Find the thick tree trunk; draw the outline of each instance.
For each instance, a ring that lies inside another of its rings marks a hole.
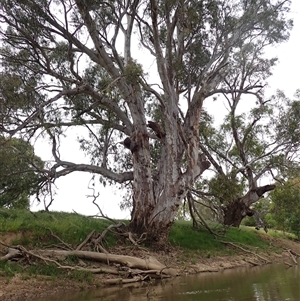
[[[265,192],[275,189],[276,185],[266,185],[257,188],[254,190],[249,191],[246,195],[241,198],[237,199],[232,202],[228,204],[224,210],[224,225],[239,227],[242,221],[246,216],[250,216],[254,215],[255,211],[249,207],[256,202],[262,197]]]
[[[247,206],[243,201],[243,197],[242,199],[237,199],[232,202],[225,207],[224,212],[224,225],[232,226],[235,227],[239,227],[243,219],[247,216],[252,216],[253,214],[253,210],[248,207]]]
[[[154,197],[154,202],[148,201],[149,199],[138,200],[134,198],[132,216],[130,227],[131,231],[140,236],[142,235],[146,237],[148,245],[152,246],[156,249],[165,249],[168,244],[168,240],[169,232],[178,211],[180,205],[188,190],[189,186],[185,185],[186,181],[184,174],[178,173],[178,178],[177,182],[173,183],[170,178],[171,177],[169,173],[163,173],[165,181],[160,181],[153,178],[153,192],[149,193],[149,197]],[[209,167],[209,163],[204,156],[200,155],[198,164],[200,167],[199,175],[200,174]],[[173,171],[173,177],[175,172]]]
[[[177,152],[177,141],[176,133],[173,133],[172,137],[168,136],[161,139],[162,146],[161,157],[156,167],[146,166],[142,166],[139,152],[133,154],[133,160],[135,164],[134,183],[134,188],[132,217],[130,225],[130,229],[137,235],[143,235],[147,238],[147,243],[157,249],[165,249],[168,241],[168,237],[170,229],[181,202],[186,192],[186,189],[180,189],[181,176],[180,165],[181,162],[176,162]]]
[[[139,139],[134,138],[137,142],[138,148],[133,152],[134,174],[133,189],[134,187],[132,216],[130,226],[131,231],[138,235],[144,235],[147,239],[148,244],[158,249],[165,249],[168,243],[168,238],[169,232],[182,201],[189,189],[193,184],[197,177],[203,173],[210,165],[205,156],[199,153],[198,146],[198,133],[193,127],[189,137],[189,144],[184,141],[180,130],[182,130],[176,118],[169,117],[165,124],[165,135],[160,137],[161,149],[160,159],[158,161],[157,166],[153,166],[148,159],[147,150],[143,148],[148,146],[148,138],[144,135],[139,135]],[[183,169],[184,164],[183,162],[187,161],[187,167]],[[191,160],[185,160],[185,156],[189,158]],[[167,116],[175,116],[171,113]]]

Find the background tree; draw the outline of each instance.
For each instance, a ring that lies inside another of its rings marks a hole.
[[[194,193],[202,199],[206,204],[211,206],[214,211],[218,210],[225,225],[239,226],[244,217],[255,215],[258,223],[262,225],[262,221],[253,206],[263,197],[265,193],[274,189],[277,179],[299,172],[299,165],[300,127],[298,121],[300,117],[300,108],[299,93],[296,93],[294,100],[288,100],[281,91],[274,96],[263,102],[248,100],[249,112],[243,110],[246,100],[241,99],[239,94],[224,95],[226,100],[229,113],[225,117],[223,123],[215,126],[209,115],[200,127],[200,132],[202,144],[201,148],[212,164],[214,175],[208,180],[202,183]],[[266,185],[258,185],[264,181],[272,182]]]
[[[43,167],[43,162],[39,157],[35,156],[33,147],[28,143],[21,139],[14,138],[8,139],[9,138],[0,137],[0,207],[15,208],[25,208],[29,209],[29,197],[38,192],[39,186],[39,176],[36,170],[41,170]]]
[[[295,234],[299,240],[300,236],[300,182],[299,178],[295,178],[287,181],[283,184],[279,185],[278,186],[275,191],[270,194],[270,198],[272,202],[272,209],[271,211],[273,219],[276,221],[276,228],[285,231]]]
[[[2,77],[9,85],[2,87],[2,130],[12,135],[18,133],[29,137],[40,131],[45,131],[52,141],[54,163],[48,173],[48,177],[57,178],[75,171],[81,171],[99,174],[101,178],[120,183],[132,182],[132,195],[133,205],[130,226],[131,231],[139,235],[146,233],[148,241],[160,247],[165,245],[170,228],[183,199],[199,177],[210,165],[199,149],[199,122],[204,100],[220,92],[227,94],[252,94],[261,99],[264,78],[269,75],[275,60],[263,59],[263,48],[287,40],[292,23],[286,18],[290,1],[231,1],[143,1],[135,0],[106,2],[95,0],[54,1],[40,0],[9,1],[1,0],[1,49]],[[61,136],[66,127],[83,127],[86,131],[80,147],[92,157],[90,164],[75,163],[61,157],[58,151]],[[246,46],[256,51],[254,66],[258,60],[262,61],[254,75],[248,75],[240,66],[240,57]],[[144,70],[142,55],[156,62],[155,81],[151,81]],[[237,86],[233,76],[239,76],[243,71],[243,81]],[[10,95],[20,98],[17,105],[12,103]],[[159,145],[158,153],[153,152],[154,144]],[[127,150],[121,147],[120,140]]]

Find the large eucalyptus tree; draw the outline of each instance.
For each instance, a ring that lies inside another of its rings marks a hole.
[[[91,172],[118,183],[132,182],[132,196],[133,204],[130,229],[137,234],[147,233],[147,240],[160,246],[164,246],[171,225],[181,202],[198,177],[211,165],[199,148],[199,122],[204,101],[217,93],[252,93],[260,102],[265,79],[275,61],[263,57],[265,47],[284,41],[288,38],[292,23],[287,18],[289,1],[279,0],[171,1],[103,0],[0,0],[1,42],[1,130],[10,135],[18,134],[31,136],[38,131],[43,131],[49,135],[53,144],[53,157],[55,162],[48,172],[48,177],[57,178],[75,171]],[[91,164],[76,164],[60,157],[58,150],[59,138],[67,127],[85,127],[89,135],[81,140],[81,148],[91,155]],[[246,48],[257,54],[257,60],[240,69],[238,59]],[[256,64],[259,57],[264,63],[258,64],[255,72],[247,77],[248,67]],[[245,75],[239,84],[230,85],[241,72]],[[156,68],[145,69],[154,61]]]

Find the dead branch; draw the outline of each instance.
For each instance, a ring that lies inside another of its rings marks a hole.
[[[83,247],[90,239],[94,234],[95,232],[95,230],[92,230],[90,233],[85,239],[82,243],[77,246],[76,250],[81,250]]]
[[[195,218],[194,213],[197,215],[201,223],[215,238],[219,235],[212,230],[205,221],[200,214],[195,205],[195,200],[193,197],[191,192],[188,192],[187,197],[188,202],[189,206],[190,213],[193,219],[193,225],[197,225],[197,222]]]
[[[124,279],[122,278],[108,279],[104,280],[101,282],[105,285],[110,285],[121,284],[132,283],[141,281],[145,280],[145,277],[137,276],[133,277],[135,278]]]
[[[244,252],[249,253],[256,257],[257,257],[266,263],[272,263],[269,260],[251,251],[247,250],[244,248],[234,243],[230,242],[223,241],[219,240],[221,243],[232,246],[243,251]]]
[[[11,247],[5,243],[4,242],[0,240],[0,244],[8,248]]]
[[[131,232],[127,232],[129,233],[124,233],[124,236],[127,236],[128,234],[128,238],[133,245],[139,249],[147,252],[149,251],[147,249],[140,246],[139,243],[139,242],[143,240],[146,234],[147,233],[143,233],[137,241],[133,238],[133,236]]]
[[[120,222],[117,224],[113,224],[108,226],[94,242],[94,244],[100,246],[101,251],[105,253],[108,253],[102,245],[100,245],[102,241],[107,233],[109,231],[114,228],[118,228],[117,229],[122,227],[126,227],[126,225],[124,223]]]
[[[293,265],[287,262],[285,262],[283,263],[289,267],[289,268],[293,266]]]
[[[291,253],[297,257],[299,257],[300,259],[300,254],[294,251],[295,250],[290,250]]]
[[[298,263],[296,259],[291,250],[287,250],[287,251],[292,259],[292,260],[296,266]]]
[[[18,249],[12,248],[8,248],[8,253],[5,255],[1,257],[0,256],[0,261],[7,261],[14,258],[18,257],[22,254],[21,253]]]
[[[64,245],[68,250],[72,250],[72,247],[68,244],[64,242],[61,238],[54,234],[52,230],[49,228],[45,228],[50,231],[51,235],[54,237]]]
[[[94,176],[93,176],[88,185],[88,189],[91,190],[92,190],[92,195],[87,195],[88,198],[93,198],[93,199],[92,203],[96,206],[100,214],[100,217],[104,218],[108,220],[114,224],[116,223],[116,221],[110,218],[106,215],[105,215],[100,207],[96,201],[100,195],[99,191],[96,195],[95,189],[93,184],[91,187],[91,182],[94,181]]]
[[[260,264],[258,263],[257,263],[251,260],[247,259],[245,259],[245,261],[253,265],[253,266],[257,266]]]

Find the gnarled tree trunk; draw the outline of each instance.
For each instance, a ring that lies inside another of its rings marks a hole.
[[[253,190],[251,190],[244,196],[235,200],[227,205],[224,210],[224,224],[230,226],[239,227],[243,219],[247,216],[253,216],[255,213],[255,211],[249,207],[256,202],[262,197],[264,193],[275,189],[276,185],[264,185],[266,186],[261,186]]]

